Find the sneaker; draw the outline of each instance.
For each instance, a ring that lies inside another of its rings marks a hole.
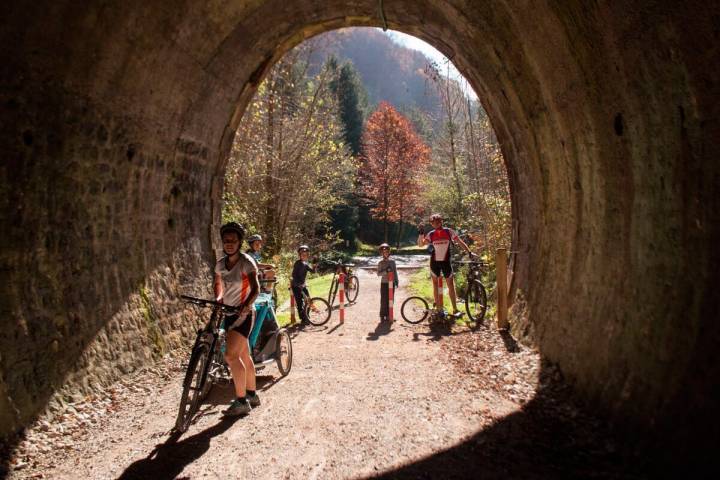
[[[251,412],[251,406],[247,399],[240,399],[236,398],[230,405],[227,409],[222,412],[224,416],[235,416],[247,414]]]
[[[458,310],[451,315],[455,318],[459,318],[463,316],[464,314],[465,313]]]
[[[259,407],[261,404],[260,398],[259,397],[256,392],[256,394],[252,395],[247,395],[247,399],[250,406],[253,408]]]

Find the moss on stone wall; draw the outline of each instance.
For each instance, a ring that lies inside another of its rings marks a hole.
[[[140,309],[143,316],[149,337],[151,340],[154,347],[153,350],[154,356],[157,358],[163,355],[166,350],[165,339],[164,341],[163,333],[160,327],[156,313],[150,300],[150,293],[146,285],[141,285],[139,292],[141,302],[140,303]]]

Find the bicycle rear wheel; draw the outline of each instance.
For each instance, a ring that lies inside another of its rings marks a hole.
[[[276,350],[275,352],[277,365],[281,376],[285,376],[290,372],[292,365],[292,344],[290,336],[284,328],[278,335],[276,341]]]
[[[317,326],[324,325],[330,319],[331,313],[331,307],[325,299],[318,297],[313,297],[306,303],[305,310],[308,319],[311,324]]]
[[[359,278],[355,275],[350,275],[346,281],[345,288],[345,292],[347,299],[348,303],[353,303],[356,299],[358,295],[359,291]]]
[[[181,397],[178,414],[175,427],[179,432],[183,432],[187,431],[193,416],[197,411],[204,396],[209,390],[206,385],[207,379],[207,374],[210,363],[210,346],[206,343],[200,343],[193,350],[187,369],[183,385],[183,391]]]
[[[413,296],[406,299],[401,306],[401,317],[407,322],[413,324],[417,324],[426,319],[429,313],[429,310],[427,301],[421,297],[417,296]]]
[[[465,305],[468,316],[467,323],[468,327],[473,330],[477,329],[484,320],[485,314],[487,310],[487,296],[485,288],[479,280],[474,280],[468,287]]]

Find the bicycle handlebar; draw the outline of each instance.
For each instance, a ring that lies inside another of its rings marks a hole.
[[[328,264],[339,266],[348,267],[353,267],[356,265],[354,264],[347,264],[330,260],[325,260],[324,262]]]
[[[219,307],[224,310],[232,312],[236,312],[240,310],[240,307],[227,305],[216,301],[215,300],[205,299],[184,295],[181,295],[181,298],[185,301],[202,307],[213,306]]]
[[[460,265],[466,265],[464,264],[471,265],[485,265],[485,263],[479,260],[475,261],[471,260],[467,261],[454,261],[450,262],[453,264]]]

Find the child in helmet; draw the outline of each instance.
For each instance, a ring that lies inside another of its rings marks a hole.
[[[308,245],[301,245],[297,250],[299,258],[295,263],[292,270],[291,287],[295,300],[298,313],[301,320],[301,327],[308,325],[309,321],[305,312],[305,302],[303,292],[310,296],[305,284],[307,272],[315,273],[316,267],[312,266],[308,263],[309,249]]]
[[[263,246],[263,240],[260,234],[255,234],[250,236],[247,240],[249,248],[246,253],[255,260],[256,263],[259,270],[259,275],[261,286],[261,290],[265,292],[272,292],[272,284],[270,281],[275,279],[275,265],[266,263],[262,263],[262,257],[261,250]]]
[[[390,246],[386,243],[382,243],[379,248],[382,258],[378,264],[377,269],[377,275],[381,277],[381,289],[380,312],[380,320],[383,322],[388,320],[389,310],[389,278],[388,273],[392,271],[394,278],[394,288],[397,288],[398,284],[398,275],[395,261],[390,258]]]
[[[231,221],[221,227],[220,232],[225,256],[218,261],[215,267],[214,283],[213,284],[216,300],[227,305],[238,307],[238,313],[225,316],[224,327],[227,332],[225,359],[232,375],[237,397],[223,413],[227,415],[238,415],[250,413],[251,408],[261,405],[256,390],[255,367],[249,351],[248,337],[252,329],[254,318],[254,303],[259,291],[258,272],[254,261],[240,250],[245,232],[243,226]]]

